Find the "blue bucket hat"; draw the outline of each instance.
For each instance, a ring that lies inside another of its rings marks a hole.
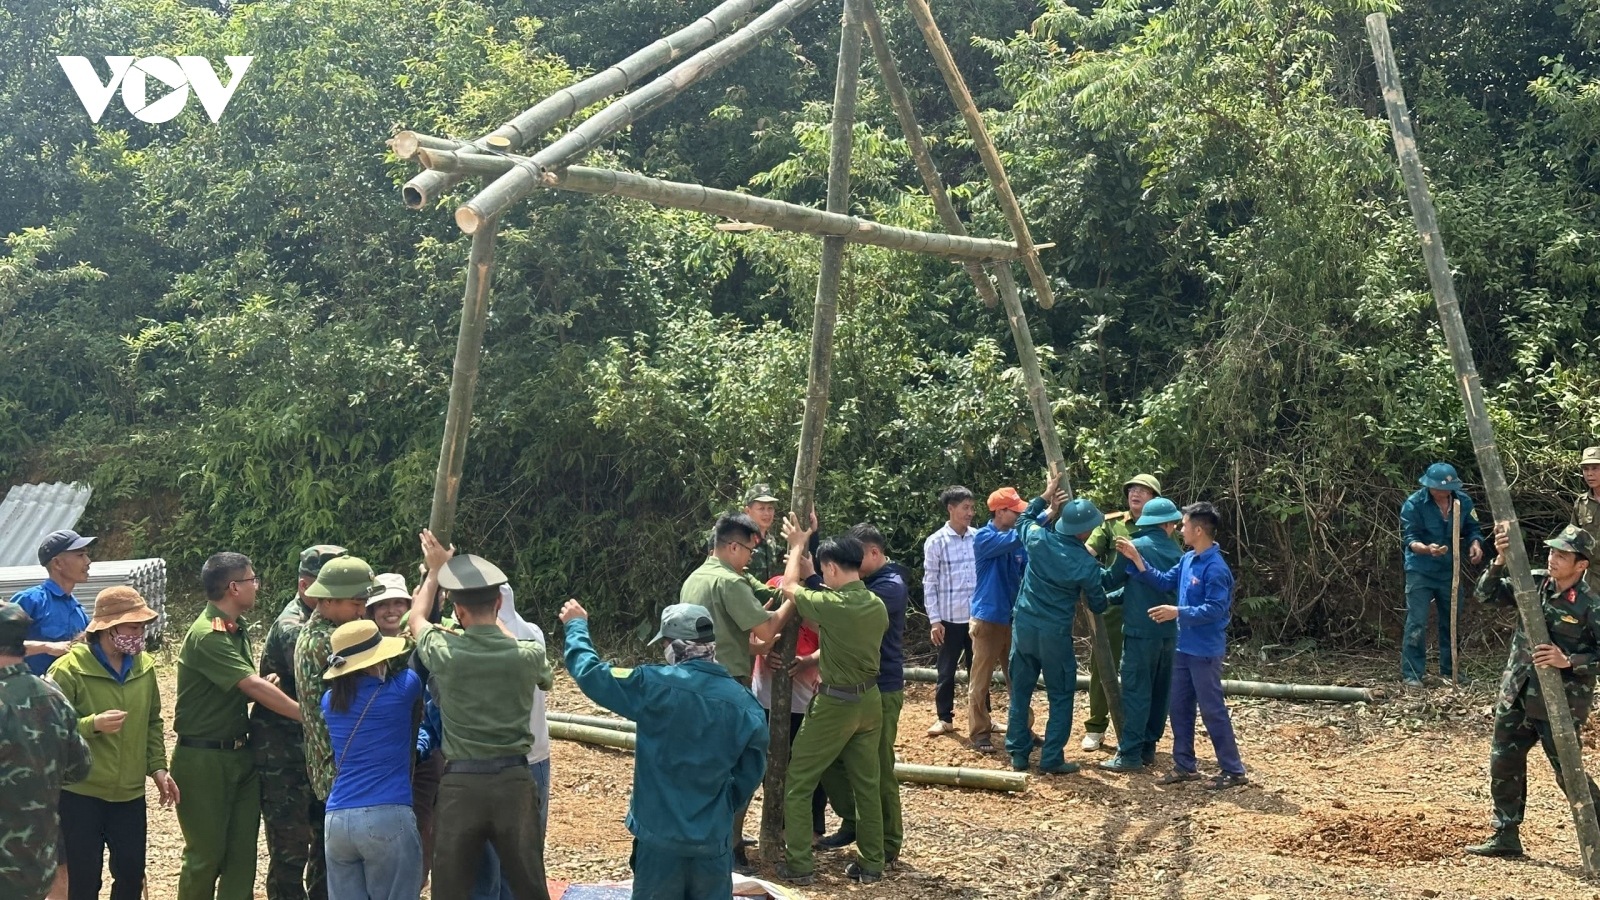
[[[1055,524],[1055,530],[1062,535],[1073,536],[1091,531],[1104,522],[1104,515],[1090,500],[1079,498],[1068,502],[1063,507]]]
[[[1429,466],[1425,472],[1418,480],[1420,484],[1427,488],[1437,490],[1458,490],[1462,488],[1462,482],[1453,466],[1447,463],[1436,463]]]
[[[1146,503],[1139,518],[1135,524],[1142,527],[1180,521],[1183,515],[1174,502],[1164,497],[1156,497]]]

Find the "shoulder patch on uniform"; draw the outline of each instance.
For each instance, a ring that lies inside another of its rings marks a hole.
[[[1129,518],[1130,514],[1128,511],[1120,511],[1107,514],[1103,517],[1107,521],[1120,521]]]
[[[621,679],[630,677],[633,671],[633,668],[613,667],[610,670],[613,677]]]

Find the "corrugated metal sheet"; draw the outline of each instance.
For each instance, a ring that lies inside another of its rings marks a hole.
[[[0,567],[23,566],[37,562],[37,547],[43,537],[57,530],[73,528],[87,506],[91,493],[89,486],[58,483],[51,484],[25,484],[12,487],[0,505]]]
[[[165,605],[166,562],[159,558],[113,561],[93,561],[90,566],[89,581],[76,587],[73,595],[92,617],[95,597],[105,588],[117,585],[128,585],[139,591],[149,605],[160,615],[147,629],[147,634],[155,638],[164,633],[167,621]],[[34,565],[0,567],[0,598],[8,599],[15,593],[43,583],[49,577],[44,567]]]

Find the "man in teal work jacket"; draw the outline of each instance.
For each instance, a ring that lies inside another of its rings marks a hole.
[[[1420,687],[1426,670],[1426,628],[1430,607],[1437,607],[1440,671],[1444,678],[1454,677],[1450,623],[1452,603],[1459,609],[1465,594],[1451,595],[1454,576],[1459,563],[1454,550],[1456,535],[1452,535],[1453,505],[1459,504],[1459,542],[1474,566],[1482,560],[1481,533],[1472,503],[1453,465],[1435,462],[1418,480],[1422,487],[1407,498],[1400,511],[1406,585],[1406,618],[1402,639],[1402,677],[1407,686]]]

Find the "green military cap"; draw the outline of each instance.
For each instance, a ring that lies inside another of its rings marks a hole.
[[[1580,466],[1595,465],[1600,465],[1600,446],[1591,446],[1583,450],[1580,462]]]
[[[451,558],[440,571],[438,580],[441,587],[447,590],[468,590],[493,587],[507,583],[509,579],[497,566],[485,559],[471,554],[463,554]]]
[[[0,647],[9,648],[21,647],[34,623],[34,619],[18,604],[4,601],[0,606]]]
[[[1150,474],[1141,473],[1128,480],[1124,485],[1124,491],[1131,487],[1136,485],[1146,487],[1159,497],[1162,493],[1162,489],[1160,481]]]
[[[675,604],[667,607],[662,612],[660,629],[648,643],[654,643],[663,639],[699,642],[709,642],[714,640],[714,625],[709,612],[705,607],[693,604]]]
[[[1553,537],[1544,542],[1547,547],[1573,553],[1587,560],[1592,557],[1595,542],[1593,537],[1582,529],[1575,525],[1567,525]]]
[[[756,502],[765,502],[778,503],[780,499],[773,495],[770,486],[764,483],[759,483],[752,486],[745,494],[744,502],[746,506]]]
[[[345,548],[334,545],[320,544],[305,548],[299,555],[298,574],[305,576],[316,576],[327,562],[333,559],[345,556],[348,552]]]
[[[306,590],[306,596],[321,599],[367,598],[384,589],[369,564],[359,558],[348,556],[339,556],[323,565],[315,583]]]

